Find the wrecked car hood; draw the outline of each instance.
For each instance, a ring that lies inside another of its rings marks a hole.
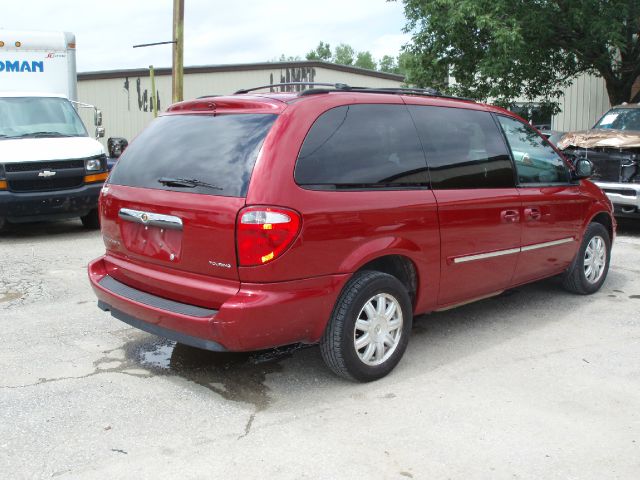
[[[564,150],[569,147],[590,148],[602,147],[623,148],[640,148],[640,131],[634,131],[607,129],[594,129],[582,131],[566,133],[557,144],[558,149]]]

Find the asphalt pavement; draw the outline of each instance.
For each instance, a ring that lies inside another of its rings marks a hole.
[[[294,348],[248,354],[217,354],[184,347],[131,328],[99,310],[86,277],[86,264],[105,250],[99,233],[84,230],[79,221],[14,226],[0,235],[0,479],[238,478],[321,479],[640,479],[640,221],[623,221],[614,247],[608,280],[599,293],[586,297],[569,294],[553,278],[513,290],[499,296],[452,310],[418,317],[405,358],[387,378],[368,384],[351,383],[335,377],[324,367],[318,347]]]

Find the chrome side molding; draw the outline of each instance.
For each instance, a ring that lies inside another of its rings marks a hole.
[[[479,260],[501,256],[513,254],[520,253],[520,248],[514,248],[505,250],[491,252],[479,254],[465,256],[454,258],[454,263],[462,263],[472,261]]]
[[[453,263],[457,264],[466,262],[486,259],[501,256],[514,254],[563,244],[575,241],[575,237],[568,237],[562,239],[546,242],[528,245],[517,248],[513,248],[509,249],[478,254],[467,255],[453,258]]]
[[[554,246],[566,243],[573,242],[575,238],[571,237],[562,239],[548,242],[547,242],[530,245],[524,246],[520,248],[523,252],[547,247]]]
[[[182,230],[183,228],[183,223],[181,218],[174,216],[141,211],[125,208],[121,208],[119,212],[119,217],[123,220],[167,229]]]

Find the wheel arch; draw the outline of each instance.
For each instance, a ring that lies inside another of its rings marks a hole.
[[[411,299],[413,307],[415,308],[419,284],[419,276],[418,269],[414,261],[410,257],[400,254],[386,254],[370,260],[359,267],[356,272],[368,270],[377,271],[391,275],[398,279],[405,287]]]
[[[612,244],[614,239],[615,233],[615,227],[614,229],[615,222],[611,215],[607,212],[601,211],[592,215],[590,219],[584,226],[584,230],[592,223],[598,223],[603,225],[607,230],[609,234],[609,239]]]

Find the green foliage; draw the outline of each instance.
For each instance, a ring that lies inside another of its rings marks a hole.
[[[373,58],[372,54],[368,51],[363,52],[358,52],[356,57],[355,66],[358,67],[371,70],[376,70],[376,62]]]
[[[412,55],[408,52],[403,52],[395,58],[389,55],[383,56],[379,63],[378,69],[383,72],[404,75],[406,75],[407,69],[409,63],[412,59]]]
[[[275,61],[283,62],[287,62],[298,61],[302,60],[300,56],[286,56],[285,54],[281,54],[281,56],[276,60]]]
[[[325,43],[320,41],[318,46],[313,50],[306,54],[306,60],[311,60],[330,61],[332,56],[331,48],[329,43]]]
[[[398,69],[397,59],[389,55],[384,55],[379,63],[379,70],[388,73],[396,73]]]
[[[341,43],[336,48],[332,60],[335,63],[345,65],[353,65],[355,60],[355,51],[351,46],[347,44]]]
[[[562,90],[581,72],[596,73],[604,78],[612,104],[640,100],[640,93],[631,99],[632,84],[640,75],[640,0],[582,0],[578,2],[555,0],[403,0],[408,21],[405,30],[412,34],[412,42],[405,47],[408,82],[418,86],[430,86],[456,94],[481,99],[496,98],[505,105],[520,97],[531,99],[542,98],[547,104],[555,104]],[[447,85],[448,76],[455,78],[455,85]]]
[[[308,52],[305,56],[306,60],[326,61],[344,65],[354,66],[366,69],[383,71],[384,72],[404,75],[405,73],[408,60],[412,55],[408,52],[404,52],[396,57],[386,55],[381,59],[379,64],[369,51],[356,52],[352,46],[344,43],[339,44],[332,52],[330,44],[320,41],[316,48]],[[295,56],[285,56],[283,53],[278,61],[299,61],[301,57]]]

